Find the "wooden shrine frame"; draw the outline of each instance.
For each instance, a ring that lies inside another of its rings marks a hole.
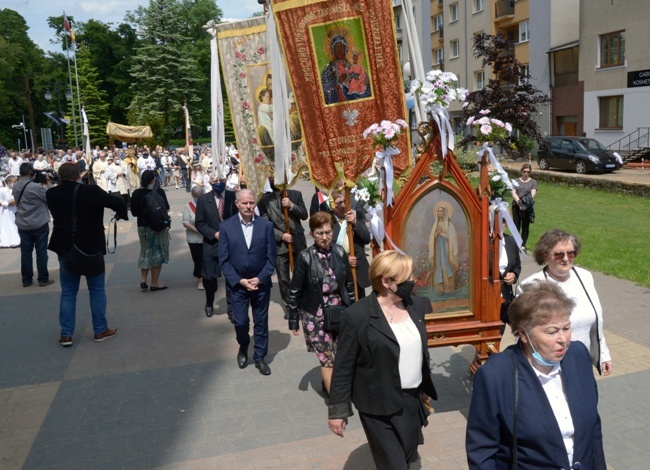
[[[501,283],[499,279],[499,251],[501,233],[497,216],[491,224],[490,209],[490,192],[487,152],[482,156],[480,167],[480,180],[478,189],[473,188],[450,150],[443,159],[437,124],[432,121],[420,124],[418,131],[425,141],[424,150],[398,195],[393,207],[386,207],[386,232],[395,243],[414,259],[414,274],[416,278],[416,293],[422,292],[432,301],[433,313],[426,315],[426,323],[429,347],[454,346],[470,343],[476,347],[479,359],[483,362],[491,353],[499,351],[501,337],[500,328]],[[437,225],[432,210],[440,211],[440,206],[446,207],[440,214],[447,213],[450,221],[447,236],[450,240],[455,236],[458,253],[456,260],[457,269],[448,279],[452,286],[443,286],[439,281],[445,274],[435,277],[437,272],[453,272],[452,241],[448,242],[446,249],[436,241],[434,230]],[[441,258],[448,257],[440,271],[434,272],[438,257],[430,253],[432,246],[441,248]],[[440,170],[436,175],[434,167]]]

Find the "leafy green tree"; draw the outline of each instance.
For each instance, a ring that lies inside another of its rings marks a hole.
[[[30,127],[29,110],[25,84],[27,76],[31,92],[29,96],[34,114],[35,127],[42,125],[46,118],[40,113],[36,112],[43,105],[42,88],[34,85],[42,82],[42,75],[46,73],[47,65],[44,54],[29,37],[27,33],[29,29],[24,18],[14,10],[2,9],[0,15],[0,71],[0,141],[9,147],[14,147],[17,137],[24,138],[10,127],[22,122],[25,115],[25,125]],[[38,142],[38,131],[34,138]]]
[[[185,101],[189,106],[200,101],[198,90],[201,80],[197,70],[197,61],[186,51],[185,46],[189,38],[180,32],[184,29],[181,21],[179,4],[173,0],[151,0],[148,7],[141,9],[137,15],[138,32],[142,39],[136,50],[136,56],[130,71],[133,81],[131,87],[133,96],[129,109],[130,124],[145,125],[153,121],[162,120],[162,144],[166,145],[175,128],[170,125],[174,123],[173,116],[179,116]]]
[[[552,102],[551,98],[533,85],[530,81],[530,75],[516,57],[513,49],[504,34],[491,35],[483,33],[474,36],[473,52],[476,58],[481,58],[483,67],[491,67],[493,74],[484,88],[470,93],[467,99],[467,105],[462,112],[465,120],[473,116],[477,116],[480,110],[490,109],[489,117],[493,117],[509,123],[522,135],[534,140],[541,144],[543,138],[539,126],[534,118],[541,106],[546,106]],[[509,136],[495,139],[506,148],[512,144],[522,153],[528,148],[530,141],[526,139],[518,139],[514,131]],[[465,147],[475,140],[475,136],[469,135],[460,143]]]
[[[105,146],[108,142],[108,137],[106,133],[106,127],[109,117],[109,105],[107,101],[107,92],[101,88],[102,81],[97,70],[91,63],[91,58],[89,48],[81,44],[77,52],[77,64],[79,80],[79,89],[82,102],[82,106],[85,110],[88,120],[90,141],[92,146],[96,145]],[[70,105],[75,107],[75,110],[79,109],[77,98],[78,97],[76,84],[73,87],[73,99]],[[68,141],[74,141],[73,126],[68,126],[67,131]]]

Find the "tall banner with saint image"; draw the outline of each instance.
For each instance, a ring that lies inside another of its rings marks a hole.
[[[373,164],[374,152],[372,140],[363,138],[363,131],[372,124],[384,120],[407,119],[404,89],[395,36],[392,3],[384,0],[273,0],[272,9],[277,22],[285,58],[301,119],[312,181],[322,186],[332,188],[341,175],[350,183]],[[410,165],[410,146],[408,133],[402,133],[396,145],[401,152],[392,159],[397,176]]]
[[[248,187],[261,194],[266,178],[272,174],[275,166],[274,143],[274,119],[289,119],[291,129],[290,164],[290,174],[299,177],[302,168],[307,166],[300,119],[291,87],[287,85],[287,96],[279,96],[273,93],[273,74],[267,41],[265,17],[257,17],[252,19],[216,25],[217,39],[223,72],[241,163]],[[273,116],[273,101],[278,99],[287,100],[288,116],[284,117]],[[288,181],[290,187],[294,181]]]

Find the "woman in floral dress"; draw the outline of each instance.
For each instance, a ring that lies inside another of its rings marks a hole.
[[[332,216],[325,212],[317,212],[309,219],[310,233],[315,243],[300,253],[297,258],[291,284],[289,300],[289,328],[295,335],[299,335],[299,319],[301,319],[308,351],[316,353],[320,363],[324,391],[329,394],[332,371],[336,350],[336,334],[324,330],[323,305],[351,305],[354,300],[354,284],[347,256],[340,245],[332,245],[333,237],[333,225]]]

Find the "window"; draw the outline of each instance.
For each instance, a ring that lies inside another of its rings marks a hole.
[[[435,16],[432,19],[432,28],[435,33],[443,28],[444,21],[443,16],[444,15],[440,14]]]
[[[485,86],[484,75],[484,71],[474,72],[475,90],[479,90],[484,88]]]
[[[520,67],[519,85],[524,85],[522,84],[528,83],[529,79],[529,66],[530,65],[526,64]]]
[[[458,3],[455,3],[449,6],[450,12],[450,23],[457,21],[458,21]]]
[[[459,56],[459,40],[454,40],[450,41],[450,47],[451,51],[450,58],[458,58]]]
[[[474,13],[476,13],[484,10],[484,0],[474,0],[473,3],[474,9]]]
[[[599,97],[599,128],[605,129],[607,128],[611,129],[614,128],[623,129],[623,95],[619,96]]]
[[[528,20],[526,20],[519,23],[519,43],[529,41],[530,37],[529,36],[529,30],[528,28],[529,24]]]
[[[625,31],[619,31],[617,32],[611,33],[600,36],[600,67],[607,67],[621,65],[625,65]]]
[[[434,65],[438,65],[444,63],[444,52],[443,48],[437,48],[439,49],[434,49],[433,53],[434,57]]]
[[[395,14],[394,19],[395,23],[395,27],[396,31],[401,31],[400,23],[401,19],[400,14]]]

